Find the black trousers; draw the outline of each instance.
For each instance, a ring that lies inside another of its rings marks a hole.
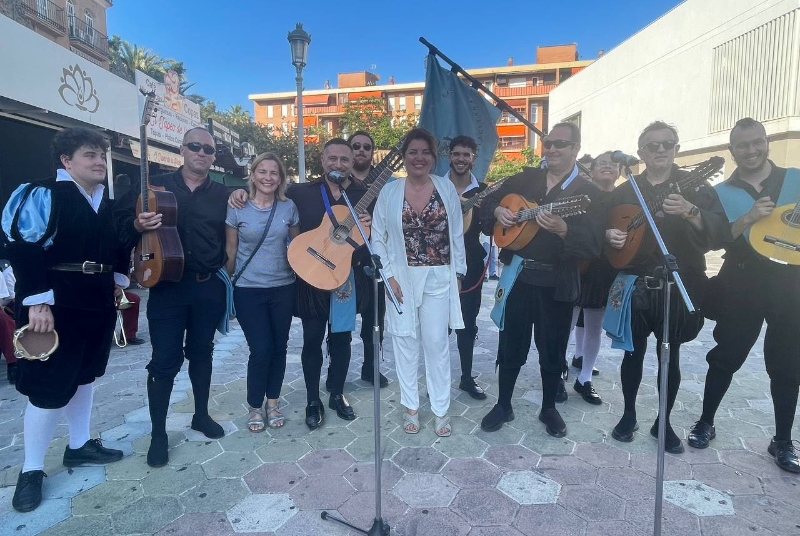
[[[181,368],[184,359],[200,364],[206,369],[212,361],[214,333],[226,309],[226,291],[224,283],[214,274],[210,274],[206,280],[198,281],[196,274],[188,273],[178,282],[170,283],[166,282],[160,283],[151,289],[147,309],[147,315],[152,347],[152,357],[146,368],[153,376],[173,380]]]
[[[321,372],[323,362],[322,345],[326,332],[329,328],[327,318],[302,318],[303,330],[303,348],[301,354],[301,359],[307,393],[307,399],[309,403],[319,399],[319,391]],[[350,362],[352,332],[329,333],[328,339],[329,377],[332,396],[342,394]]]
[[[360,334],[363,343],[364,359],[362,369],[371,373],[374,366],[374,353],[373,336],[374,314],[375,301],[371,279],[368,293],[369,291],[369,299],[365,309],[360,315],[362,324]],[[385,285],[380,281],[378,291],[378,313],[379,337],[381,348],[383,343],[384,333],[384,323],[386,307]]]
[[[504,330],[500,332],[498,351],[498,364],[501,368],[520,369],[526,362],[532,339],[535,343],[538,354],[543,387],[543,409],[554,408],[557,388],[564,364],[571,325],[573,303],[563,302],[554,300],[555,288],[532,285],[518,280],[507,297]],[[510,398],[511,394],[501,392],[499,397]],[[509,387],[513,392],[513,384]]]
[[[457,345],[459,353],[461,366],[461,380],[471,380],[472,374],[474,348],[477,331],[477,317],[480,311],[483,280],[483,263],[470,265],[462,283],[462,289],[467,290],[478,284],[473,290],[460,294],[461,310],[465,328],[456,331]]]
[[[238,320],[247,341],[250,352],[247,374],[247,401],[252,408],[260,408],[264,403],[264,399],[279,399],[286,368],[287,348],[295,297],[295,285],[293,284],[269,288],[235,287],[234,292],[234,301]]]

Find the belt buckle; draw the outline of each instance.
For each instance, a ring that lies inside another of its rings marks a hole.
[[[88,275],[95,274],[101,271],[102,265],[98,269],[98,264],[92,261],[83,261],[81,268],[81,272]],[[91,266],[96,267],[93,269],[88,266],[93,265]]]

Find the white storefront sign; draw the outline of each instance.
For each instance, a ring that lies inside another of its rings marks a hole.
[[[11,99],[93,125],[138,138],[139,115],[134,85],[32,31],[24,26],[4,16],[0,16],[0,35],[6,45],[0,59],[0,96]]]
[[[155,147],[149,146],[148,149],[148,161],[177,168],[183,165],[183,157],[179,154]],[[132,140],[130,146],[133,157],[139,159],[141,155],[140,145]]]
[[[179,92],[180,81],[173,71],[167,72],[164,84],[139,71],[136,71],[136,87],[146,92],[155,91],[157,100],[155,114],[148,125],[148,138],[176,147],[180,147],[185,132],[192,128],[202,126],[200,119],[200,107],[195,103],[183,97]],[[137,89],[140,115],[144,105],[144,95]]]

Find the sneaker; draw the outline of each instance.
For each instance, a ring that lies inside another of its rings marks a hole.
[[[612,431],[612,437],[616,440],[622,442],[629,442],[633,441],[635,432],[639,429],[635,412],[631,411],[626,411],[618,423]]]
[[[682,442],[673,429],[668,420],[666,428],[665,451],[672,454],[681,454],[685,450]],[[658,417],[651,428],[650,433],[653,437],[658,438],[658,429],[659,421]]]
[[[709,424],[699,419],[692,428],[688,436],[688,444],[693,447],[699,449],[706,449],[709,445],[710,441],[714,439],[716,435],[714,424]]]
[[[63,458],[63,465],[67,467],[75,467],[84,464],[105,464],[119,461],[123,456],[123,452],[120,450],[103,447],[102,442],[99,438],[88,440],[83,446],[77,449],[73,449],[68,446],[66,447]]]
[[[559,438],[566,436],[566,425],[557,409],[553,408],[540,410],[539,418],[540,422],[544,423],[546,427],[546,432],[550,435]]]
[[[495,404],[493,408],[484,417],[481,422],[481,430],[488,432],[493,432],[498,430],[502,427],[504,423],[513,421],[515,417],[513,409],[509,408],[508,410],[504,409],[500,404]]]
[[[565,403],[568,399],[568,394],[565,387],[565,383],[564,379],[560,379],[559,384],[557,389],[555,401],[558,403]]]
[[[462,379],[459,385],[459,389],[466,392],[474,399],[479,400],[483,400],[487,398],[487,396],[484,391],[475,381],[474,377],[470,377],[469,379]]]
[[[794,443],[800,443],[800,442],[789,440],[777,440],[773,438],[768,448],[769,455],[774,456],[776,465],[786,471],[794,473],[800,473],[800,460],[797,455]]]
[[[41,469],[18,474],[18,480],[12,501],[12,505],[14,509],[20,512],[29,512],[35,510],[41,502],[42,498],[42,487],[43,479],[46,475]]]

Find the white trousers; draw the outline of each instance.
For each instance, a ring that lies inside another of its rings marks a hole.
[[[409,276],[414,292],[404,288],[405,308],[416,307],[417,313],[416,337],[407,337],[392,336],[394,355],[398,380],[400,385],[402,405],[411,410],[419,410],[418,373],[421,343],[424,354],[427,387],[433,413],[441,418],[447,413],[450,403],[451,373],[448,329],[450,306],[450,266],[436,266],[432,267],[409,267]]]

